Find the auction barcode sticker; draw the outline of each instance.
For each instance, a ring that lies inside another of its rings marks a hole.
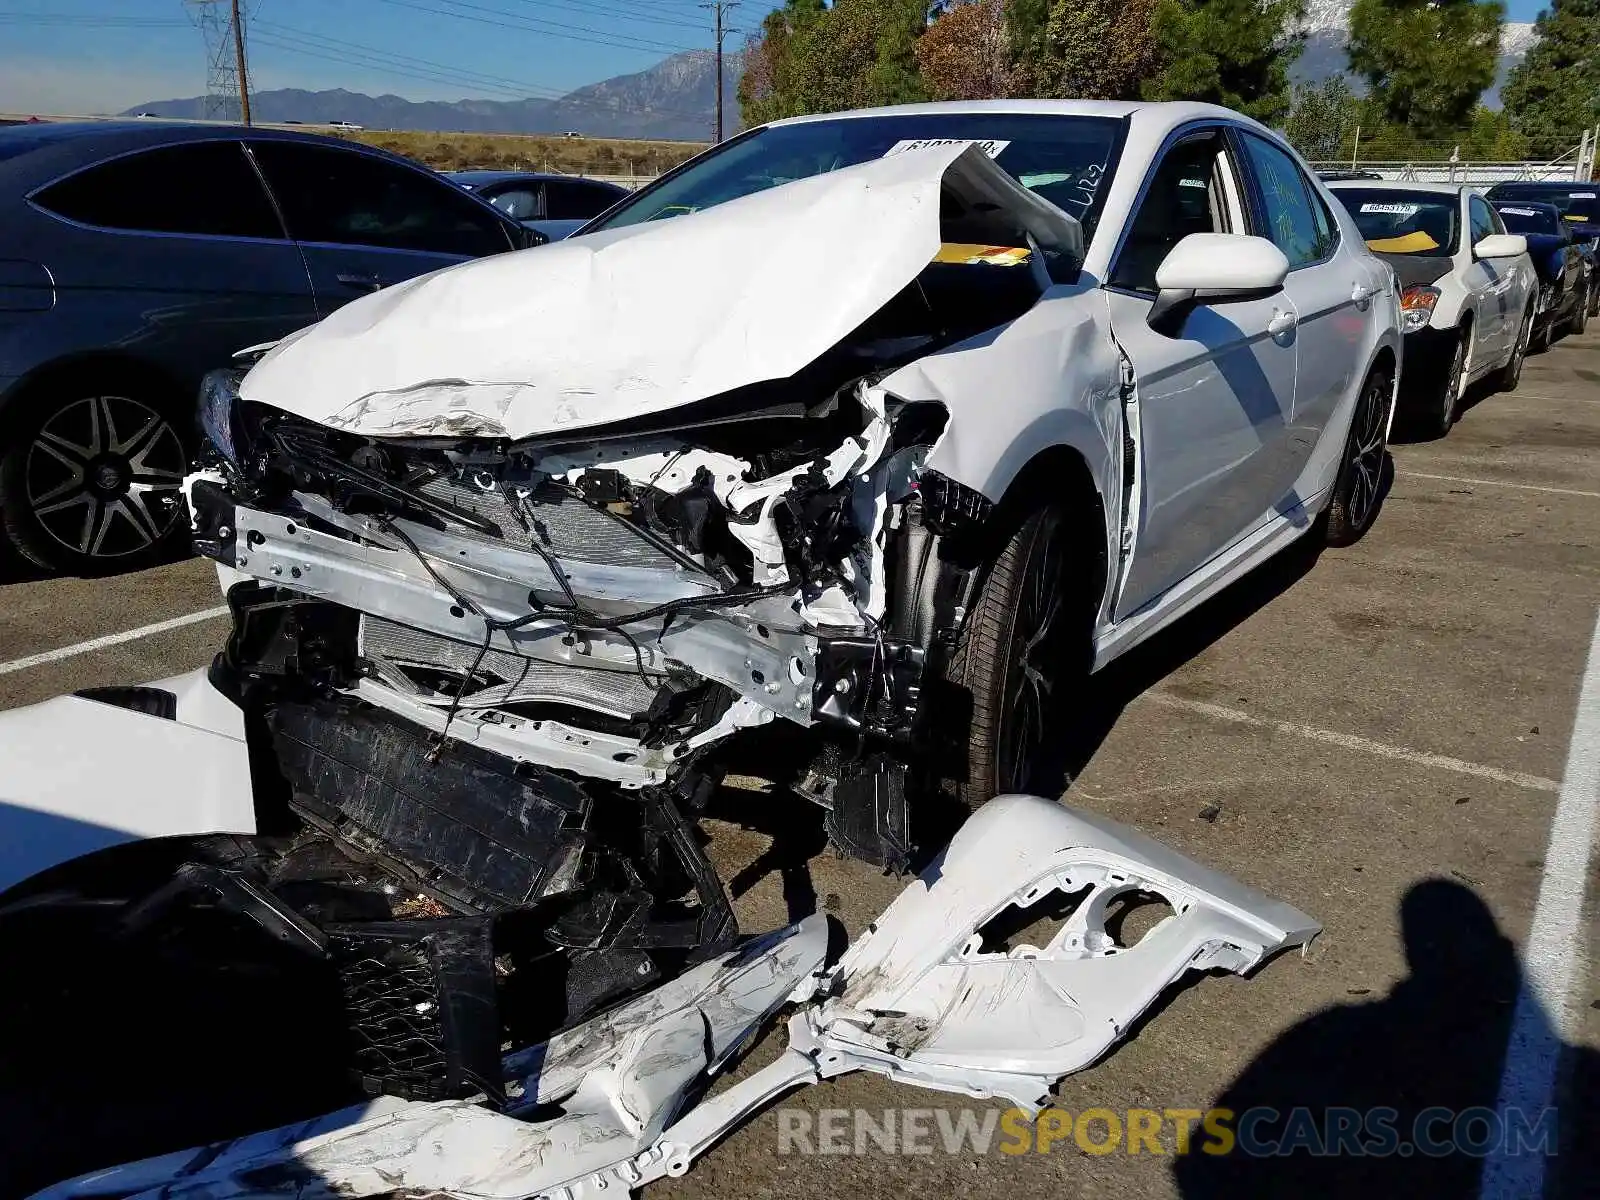
[[[1010,144],[1010,140],[991,140],[948,138],[931,138],[902,140],[893,145],[884,153],[883,157],[894,156],[908,151],[928,149],[942,146],[967,145],[975,144],[981,147],[986,155],[992,159],[996,158]]]
[[[1504,214],[1509,214],[1526,217],[1535,217],[1539,215],[1535,210],[1525,208],[1506,206],[1500,206],[1499,211]]]
[[[1359,211],[1363,214],[1372,214],[1393,215],[1405,217],[1413,216],[1420,211],[1421,205],[1417,204],[1395,203],[1363,203]]]

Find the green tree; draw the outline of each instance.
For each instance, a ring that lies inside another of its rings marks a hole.
[[[822,0],[787,0],[783,7],[770,12],[762,21],[759,34],[750,40],[745,48],[738,94],[743,126],[748,128],[788,116],[800,115],[807,110],[800,105],[793,76],[794,57],[792,44],[795,38],[828,12]]]
[[[1320,84],[1300,84],[1293,89],[1289,113],[1284,125],[1284,132],[1292,145],[1311,161],[1339,158],[1347,140],[1351,140],[1360,118],[1359,102],[1342,75],[1334,75]]]
[[[1001,97],[1009,95],[1010,77],[1007,54],[1004,0],[971,0],[944,8],[916,43],[916,60],[923,82],[934,100],[965,100]]]
[[[1385,122],[1406,126],[1425,138],[1441,137],[1468,124],[1481,95],[1494,80],[1504,8],[1502,0],[1356,0],[1350,15],[1349,61],[1353,70],[1367,78],[1371,98]]]
[[[1006,37],[1010,62],[1010,86],[1012,96],[1030,96],[1044,94],[1038,69],[1046,57],[1045,39],[1052,0],[1007,0],[1005,7]]]
[[[1157,0],[1151,22],[1161,67],[1143,86],[1144,97],[1153,100],[1203,100],[1225,105],[1270,124],[1279,123],[1290,109],[1289,69],[1302,50],[1303,37],[1291,28],[1303,10],[1302,0]]]
[[[1501,96],[1512,126],[1527,138],[1539,155],[1557,155],[1580,141],[1584,130],[1600,124],[1600,0],[1552,0],[1551,7],[1540,13],[1535,26],[1538,39],[1521,64],[1514,68]]]
[[[786,6],[764,20],[758,46],[741,80],[741,110],[747,125],[792,115],[915,101],[927,98],[914,55],[917,41],[926,27],[927,11],[923,0],[837,0],[825,8],[819,0],[788,0]]]
[[[1050,0],[1043,36],[1035,41],[1032,75],[1035,95],[1067,98],[1138,99],[1144,81],[1159,69],[1160,49],[1151,25],[1159,0]]]

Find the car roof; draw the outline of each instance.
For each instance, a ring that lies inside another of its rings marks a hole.
[[[15,194],[97,162],[138,150],[196,142],[248,138],[254,141],[285,141],[326,146],[410,163],[396,155],[345,139],[302,131],[230,124],[130,121],[44,123],[0,128],[0,174],[6,178],[5,192]]]
[[[1391,180],[1333,180],[1326,183],[1327,188],[1334,191],[1347,190],[1389,190],[1457,197],[1463,192],[1476,190],[1469,185],[1457,184]]]
[[[1506,181],[1495,185],[1491,190],[1505,193],[1520,192],[1529,194],[1568,195],[1580,192],[1600,192],[1600,181]]]
[[[847,119],[974,114],[1085,116],[1119,119],[1131,118],[1150,126],[1175,126],[1192,120],[1225,118],[1263,129],[1258,123],[1238,112],[1212,104],[1188,101],[1168,102],[1114,101],[1077,99],[1014,98],[910,104],[790,117],[771,122],[771,127]]]

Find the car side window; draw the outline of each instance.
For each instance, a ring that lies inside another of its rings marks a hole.
[[[1481,196],[1474,194],[1469,197],[1469,216],[1471,236],[1471,244],[1475,245],[1484,238],[1498,232],[1495,215],[1489,205]]]
[[[121,157],[88,168],[46,187],[33,198],[38,207],[76,222],[107,229],[174,234],[283,240],[285,234],[260,180],[237,141],[217,141],[166,146]]]
[[[1242,138],[1255,180],[1264,226],[1256,232],[1272,241],[1283,251],[1292,269],[1321,261],[1332,253],[1336,244],[1333,234],[1335,228],[1313,186],[1289,154],[1264,138],[1246,132]]]
[[[583,183],[551,180],[546,185],[546,206],[549,219],[558,220],[587,220],[605,211],[616,201],[610,190]]]
[[[250,147],[280,205],[291,236],[302,242],[341,244],[479,257],[513,248],[507,227],[481,204],[454,184],[369,155],[329,147],[261,140]]]
[[[1230,232],[1231,220],[1224,175],[1232,171],[1226,152],[1226,143],[1220,131],[1210,130],[1187,136],[1169,148],[1152,175],[1108,280],[1111,286],[1149,293],[1156,292],[1156,272],[1162,261],[1183,238],[1193,233]]]
[[[492,205],[513,219],[519,221],[535,220],[541,217],[539,191],[537,185],[526,185],[508,188],[495,194],[489,201]]]

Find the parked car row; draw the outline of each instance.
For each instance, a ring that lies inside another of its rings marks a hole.
[[[1504,391],[1516,387],[1526,352],[1545,350],[1561,332],[1582,333],[1600,298],[1596,259],[1600,228],[1592,188],[1579,183],[1513,183],[1497,185],[1485,194],[1468,185],[1386,181],[1371,173],[1333,172],[1322,177],[1356,222],[1369,249],[1390,265],[1401,288],[1405,348],[1400,413],[1418,433],[1439,437],[1453,426],[1467,388],[1481,381]]]

